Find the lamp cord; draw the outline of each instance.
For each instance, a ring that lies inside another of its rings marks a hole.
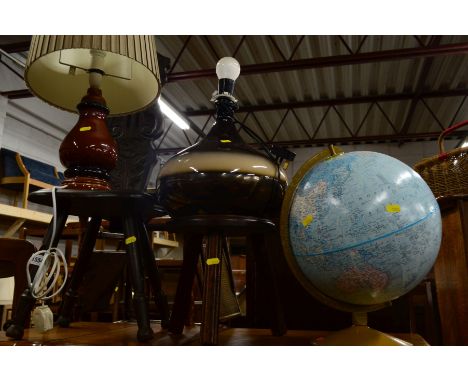
[[[265,143],[254,131],[244,124],[238,120],[239,119],[234,118],[235,123],[239,124],[250,137],[259,143],[262,147],[262,148],[266,153],[270,159],[277,163],[278,158],[275,158],[268,147]]]
[[[53,187],[52,191],[53,213],[53,223],[52,238],[48,249],[38,251],[33,254],[27,262],[26,269],[27,280],[31,294],[35,299],[44,300],[50,299],[60,293],[66,282],[68,275],[67,263],[63,252],[58,248],[52,247],[56,232],[57,209],[56,202],[56,187]],[[61,264],[64,269],[64,277],[61,286],[53,293],[49,295],[55,286],[60,276]],[[31,281],[30,265],[34,265],[39,267],[36,272],[34,277]]]

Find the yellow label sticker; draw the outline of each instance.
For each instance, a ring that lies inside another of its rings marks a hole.
[[[92,128],[91,126],[87,126],[85,127],[81,127],[79,130],[82,132],[86,131],[90,131]]]
[[[231,140],[225,139],[227,140],[220,140],[221,143],[231,143]]]
[[[313,216],[311,215],[307,215],[302,221],[303,226],[306,227],[313,221]]]
[[[220,262],[219,258],[210,258],[206,260],[206,264],[209,265],[216,265],[220,263]]]
[[[386,211],[390,213],[399,213],[401,210],[400,205],[396,204],[390,204],[386,205]]]
[[[132,243],[136,242],[136,240],[137,240],[135,236],[131,236],[125,239],[125,244],[128,245]]]

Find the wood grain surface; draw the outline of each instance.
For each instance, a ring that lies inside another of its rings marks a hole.
[[[6,337],[4,331],[0,332],[0,346],[61,346],[71,345],[114,346],[134,346],[138,345],[157,346],[195,346],[200,345],[199,330],[198,326],[184,329],[183,333],[179,335],[173,335],[162,329],[158,323],[152,323],[152,328],[155,333],[154,339],[145,343],[141,343],[136,340],[137,323],[122,322],[112,323],[84,322],[77,322],[66,328],[55,327],[50,331],[41,334],[34,329],[26,329],[23,340],[12,340]],[[289,330],[286,335],[279,337],[271,335],[270,329],[228,328],[220,328],[219,339],[219,345],[232,346],[309,346],[315,338],[327,335],[328,331],[311,331]],[[393,335],[416,345],[428,345],[420,335],[409,333],[393,333]]]

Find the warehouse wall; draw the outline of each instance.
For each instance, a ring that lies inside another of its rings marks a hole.
[[[60,127],[48,122],[46,116],[41,115],[41,110],[35,113],[33,113],[27,109],[29,103],[37,103],[41,101],[25,100],[21,102],[8,102],[6,109],[6,117],[1,146],[18,152],[24,155],[44,162],[53,165],[62,170],[63,168],[59,159],[58,152],[61,142],[65,136],[67,130],[71,130],[72,126]]]

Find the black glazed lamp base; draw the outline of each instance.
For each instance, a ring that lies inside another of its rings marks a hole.
[[[160,178],[158,185],[159,203],[164,206],[171,215],[177,217],[202,214],[229,214],[262,217],[271,217],[278,216],[285,191],[286,185],[275,178],[250,174],[210,173],[185,173]]]
[[[221,96],[216,98],[217,117],[210,132],[199,142],[183,150],[170,159],[160,171],[157,186],[160,204],[174,217],[180,217],[192,215],[245,215],[255,217],[278,217],[287,184],[287,177],[273,156],[263,154],[245,143],[239,135],[233,114],[236,108],[236,102],[231,96]]]

